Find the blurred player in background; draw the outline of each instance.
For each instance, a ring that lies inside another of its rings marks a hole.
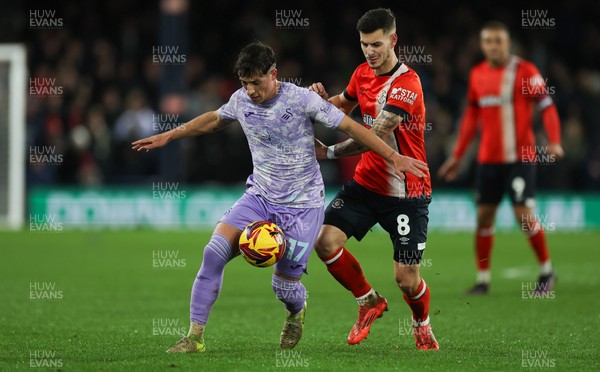
[[[276,56],[271,48],[261,43],[251,43],[240,52],[235,68],[242,85],[220,109],[201,115],[180,127],[164,133],[133,142],[133,150],[148,150],[164,146],[170,141],[189,136],[209,134],[222,129],[233,122],[239,121],[248,140],[254,167],[253,174],[248,177],[244,194],[221,219],[204,251],[202,264],[193,285],[191,296],[189,333],[167,351],[172,352],[196,352],[205,350],[204,331],[210,311],[221,290],[225,264],[239,254],[238,243],[241,232],[251,222],[265,220],[277,223],[286,235],[288,252],[276,265],[272,280],[272,287],[278,299],[284,303],[288,313],[280,338],[281,348],[294,348],[301,338],[306,305],[306,290],[300,281],[323,219],[324,187],[314,148],[313,120],[329,128],[336,128],[378,153],[389,167],[399,174],[407,170],[419,176],[425,176],[419,168],[427,170],[426,163],[399,154],[380,139],[313,92],[295,85],[277,81]]]
[[[535,292],[543,293],[551,290],[557,278],[552,266],[544,232],[533,211],[534,201],[537,152],[532,120],[534,105],[538,106],[549,141],[545,152],[553,160],[563,157],[564,152],[561,146],[560,119],[545,83],[538,70],[532,63],[510,54],[510,37],[508,28],[503,23],[492,21],[483,26],[480,35],[480,44],[485,60],[471,69],[468,88],[467,107],[460,126],[459,136],[452,155],[440,168],[439,175],[449,182],[457,177],[463,155],[480,127],[480,142],[478,155],[477,188],[477,226],[475,242],[477,273],[476,285],[468,290],[466,294],[488,294],[490,281],[490,256],[493,244],[495,215],[504,193],[508,193],[516,216],[536,255],[541,270]]]
[[[431,329],[429,314],[430,289],[420,276],[419,267],[426,244],[429,205],[431,200],[431,185],[429,173],[422,178],[407,174],[405,178],[399,177],[383,158],[350,139],[329,147],[317,142],[318,159],[362,154],[352,180],[344,185],[327,208],[324,223],[315,246],[318,255],[334,278],[354,295],[358,303],[358,319],[348,335],[349,344],[357,344],[367,337],[373,322],[387,310],[387,300],[376,292],[367,281],[357,260],[344,245],[353,235],[359,242],[377,222],[389,233],[393,244],[394,275],[404,299],[412,311],[413,330],[418,350],[438,350],[439,346]],[[406,155],[426,162],[424,143],[425,117],[424,97],[419,77],[412,69],[400,62],[393,49],[398,41],[394,14],[389,10],[380,8],[366,12],[357,23],[361,48],[367,61],[357,67],[343,93],[329,98],[329,102],[349,114],[358,104],[362,113],[363,123],[393,148]],[[321,83],[316,83],[309,87],[327,100],[328,96]]]

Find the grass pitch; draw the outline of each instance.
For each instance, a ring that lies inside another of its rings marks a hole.
[[[524,237],[518,232],[498,233],[492,259],[492,294],[486,297],[465,297],[461,293],[474,282],[472,235],[467,233],[431,233],[421,271],[432,291],[430,314],[434,331],[441,347],[439,352],[418,352],[410,331],[410,312],[393,280],[392,249],[386,235],[380,232],[370,233],[360,245],[353,240],[347,245],[360,261],[370,283],[388,299],[390,310],[374,324],[368,339],[355,346],[346,344],[346,337],[357,316],[356,301],[329,274],[313,252],[304,282],[309,295],[304,337],[295,350],[278,350],[278,339],[285,313],[270,289],[271,269],[253,268],[239,257],[226,267],[223,289],[210,317],[205,337],[207,352],[194,355],[171,355],[164,353],[188,327],[190,289],[201,260],[203,247],[210,233],[139,231],[61,232],[57,233],[0,233],[0,369],[19,370],[41,367],[67,371],[164,370],[277,370],[288,367],[316,370],[515,370],[534,368],[554,368],[558,370],[596,370],[600,363],[598,335],[600,327],[599,232],[548,235],[554,264],[559,276],[558,285],[547,299],[528,299],[527,290],[537,278],[537,265]]]

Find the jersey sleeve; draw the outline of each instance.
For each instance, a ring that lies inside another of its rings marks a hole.
[[[415,81],[407,79],[405,80],[398,77],[392,84],[385,104],[382,109],[386,111],[391,112],[404,118],[404,120],[412,115],[415,110],[417,101],[423,97],[419,97],[422,92],[419,86]]]
[[[542,121],[550,142],[553,143],[561,143],[560,120],[556,108],[550,95],[550,89],[548,88],[544,79],[537,68],[533,63],[524,63],[524,74],[522,90],[529,98],[535,100],[541,112]]]
[[[318,122],[326,127],[334,129],[338,127],[345,115],[344,113],[329,102],[321,98],[319,95],[312,91],[307,90],[306,99],[306,112],[309,118],[314,122]]]
[[[348,84],[343,93],[344,96],[347,100],[352,101],[358,101],[358,93],[357,91],[358,81],[357,77],[358,73],[358,69],[357,67],[352,75],[350,80]]]
[[[239,90],[234,92],[227,103],[223,104],[217,111],[217,113],[222,120],[227,121],[236,121],[237,119],[236,111],[238,106],[237,103],[239,94]]]
[[[467,106],[460,124],[458,139],[453,152],[453,156],[460,159],[464,154],[469,145],[475,136],[479,119],[479,111],[478,98],[474,86],[474,74],[472,71],[469,78],[467,97]]]
[[[540,109],[542,110],[552,104],[552,100],[549,94],[549,92],[544,79],[537,68],[533,63],[525,62],[523,66],[522,86],[521,89],[524,96],[537,102]]]

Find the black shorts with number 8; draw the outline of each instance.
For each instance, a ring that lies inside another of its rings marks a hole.
[[[431,201],[431,196],[406,199],[381,195],[364,188],[355,181],[351,180],[343,186],[328,206],[325,212],[324,224],[335,226],[344,232],[348,238],[355,237],[359,242],[373,226],[378,223],[388,232],[393,243],[395,261],[406,264],[417,265],[421,262],[422,255],[426,245],[428,220],[428,208]]]

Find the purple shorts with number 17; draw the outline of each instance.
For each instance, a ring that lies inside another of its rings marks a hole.
[[[286,253],[275,265],[276,270],[287,276],[298,278],[306,273],[307,263],[325,216],[323,207],[315,208],[291,208],[280,205],[271,204],[259,195],[246,192],[219,221],[242,230],[250,223],[261,220],[269,221],[278,225],[284,232],[286,239]]]

